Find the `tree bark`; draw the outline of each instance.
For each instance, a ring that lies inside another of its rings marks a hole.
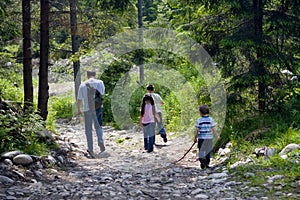
[[[142,50],[143,44],[143,28],[142,11],[142,6],[143,2],[142,0],[138,0],[138,29],[139,27],[138,33],[139,41],[141,49],[139,49],[138,58],[139,62],[140,74],[140,85],[143,85],[144,81],[144,65],[143,48]]]
[[[31,8],[30,4],[30,0],[22,0],[22,12],[23,24],[22,28],[23,40],[23,73],[24,93],[24,108],[25,110],[33,106],[33,93],[32,72],[32,61],[31,40],[31,11],[30,13]]]
[[[69,0],[70,8],[70,19],[71,31],[72,49],[72,53],[74,58],[79,49],[79,38],[77,28],[77,17],[76,4],[76,0]],[[80,62],[79,57],[73,59],[73,69],[75,88],[75,99],[77,99],[78,91],[81,81],[80,66]]]
[[[263,57],[263,52],[261,46],[262,44],[263,46],[263,4],[262,0],[253,0],[254,12],[254,29],[255,33],[254,33],[257,39],[258,46],[256,50],[256,59],[255,66],[258,78],[258,108],[260,112],[264,112],[265,111],[266,103],[266,84],[265,80],[266,72],[265,67],[262,61],[261,61]]]
[[[39,78],[39,82],[38,103],[38,107],[41,117],[45,120],[47,119],[48,111],[49,88],[48,81],[48,77],[49,55],[49,18],[50,4],[49,0],[42,0],[40,1],[41,5],[41,10],[40,14],[41,18],[40,27],[40,57]]]

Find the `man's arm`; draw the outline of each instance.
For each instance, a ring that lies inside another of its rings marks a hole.
[[[105,92],[105,88],[104,84],[102,80],[100,80],[97,85],[96,88],[100,93],[102,96]]]
[[[81,110],[82,104],[82,100],[79,100],[78,98],[77,103],[77,108],[78,110],[77,115],[80,115],[82,113]]]

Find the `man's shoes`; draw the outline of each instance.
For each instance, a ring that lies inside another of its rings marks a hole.
[[[163,139],[163,140],[166,144],[167,142],[168,141],[166,135]]]
[[[168,141],[167,138],[166,132],[164,128],[162,128],[159,132],[161,136],[162,137],[164,142],[166,143]]]
[[[90,158],[94,159],[95,157],[94,152],[92,151],[87,150],[88,154],[89,154]]]
[[[103,143],[99,143],[100,151],[103,152],[105,151],[105,147]]]

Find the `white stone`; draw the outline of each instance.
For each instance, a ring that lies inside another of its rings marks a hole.
[[[219,178],[223,178],[228,176],[228,174],[221,172],[223,173],[214,173],[208,176],[208,178],[213,179]]]
[[[199,188],[196,189],[191,192],[192,195],[200,194],[199,193],[203,191],[203,189]]]
[[[199,194],[194,197],[197,199],[208,199],[209,197],[207,195],[203,194]]]
[[[286,159],[289,157],[286,155],[281,155],[280,157],[285,160]]]
[[[280,156],[284,155],[294,150],[300,149],[300,145],[296,144],[289,144],[279,153],[279,157]]]
[[[22,154],[15,156],[13,159],[13,163],[17,165],[28,165],[33,163],[33,160],[31,156],[26,154]]]

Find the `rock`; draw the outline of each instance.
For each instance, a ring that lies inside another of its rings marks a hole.
[[[10,195],[6,197],[6,200],[16,200],[17,198],[13,196],[10,196]]]
[[[203,194],[199,194],[195,196],[195,199],[208,199],[209,197],[207,195]]]
[[[276,152],[276,149],[274,148],[268,148],[266,151],[266,156],[269,157],[274,156]]]
[[[276,151],[276,149],[274,148],[263,147],[259,148],[257,148],[254,150],[254,154],[256,155],[256,157],[264,156],[263,157],[267,158],[271,156],[274,156]]]
[[[288,159],[288,155],[281,155],[280,157],[285,160],[286,159]]]
[[[296,144],[290,144],[286,146],[279,154],[279,156],[282,156],[294,150],[296,150],[300,149],[300,145]]]
[[[238,166],[245,165],[251,162],[253,162],[253,160],[249,158],[248,158],[244,161],[240,160],[242,161],[238,161],[230,166],[230,169],[232,169]]]
[[[33,163],[33,160],[31,156],[26,154],[20,154],[16,156],[13,159],[13,163],[17,165],[21,165],[25,166],[29,165]]]
[[[282,175],[274,175],[276,176],[268,177],[268,182],[271,183],[272,183],[277,180],[280,179],[284,178],[284,176]]]
[[[225,148],[230,148],[234,145],[230,142],[228,142],[225,146]]]
[[[251,172],[248,172],[244,174],[245,179],[246,178],[255,177],[255,174]]]
[[[12,166],[13,164],[12,160],[8,159],[6,159],[2,162],[5,164],[9,166]]]
[[[19,151],[12,151],[10,152],[6,152],[2,154],[1,155],[1,160],[7,159],[11,159],[11,160],[16,156],[22,153]]]
[[[224,148],[220,148],[218,151],[218,155],[223,156],[228,155],[229,154],[231,150],[228,148],[222,149]]]
[[[58,156],[57,158],[61,164],[65,164],[64,158],[62,156]]]
[[[228,174],[224,173],[214,173],[208,176],[209,179],[214,179],[223,178],[228,176]]]
[[[48,160],[49,164],[54,165],[58,162],[56,160],[53,156],[49,155],[48,155],[46,159],[47,162]]]
[[[14,180],[11,179],[5,176],[0,175],[0,183],[5,184],[10,184],[14,183]]]
[[[199,192],[203,192],[203,189],[199,188],[196,189],[191,192],[191,195],[195,195],[201,193]]]

